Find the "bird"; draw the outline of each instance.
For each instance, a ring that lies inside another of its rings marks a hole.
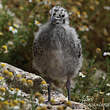
[[[71,100],[71,82],[72,78],[76,76],[81,68],[82,66],[83,59],[81,42],[75,29],[69,25],[69,15],[66,9],[60,6],[55,6],[49,11],[50,15],[50,19],[46,23],[41,26],[40,27],[38,31],[35,35],[35,37],[33,43],[33,67],[42,74],[43,72],[48,79],[47,81],[48,83],[48,102],[50,102],[51,98],[51,86],[52,80],[56,80],[61,81],[66,80],[65,85],[66,85],[68,100]]]

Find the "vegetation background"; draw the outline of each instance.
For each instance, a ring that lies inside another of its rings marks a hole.
[[[0,61],[2,62],[6,62],[13,65],[25,70],[31,72],[33,71],[32,66],[32,45],[34,37],[34,33],[38,31],[39,25],[43,24],[47,22],[49,18],[49,13],[48,13],[51,8],[56,5],[60,5],[67,9],[70,14],[70,25],[76,29],[78,33],[82,43],[83,49],[84,63],[81,71],[78,77],[76,78],[77,82],[74,89],[72,91],[72,100],[80,102],[84,101],[84,103],[92,105],[93,106],[89,106],[94,110],[105,110],[105,109],[109,110],[110,106],[110,58],[109,54],[110,48],[110,0],[54,0],[1,0],[0,3]],[[105,53],[108,52],[108,55]],[[100,105],[95,105],[98,104]]]

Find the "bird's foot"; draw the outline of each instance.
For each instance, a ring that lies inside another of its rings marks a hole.
[[[48,105],[61,105],[65,103],[65,101],[53,101],[55,102],[49,101],[45,101],[44,103]]]
[[[52,103],[49,101],[45,101],[44,104],[48,104],[47,105]]]

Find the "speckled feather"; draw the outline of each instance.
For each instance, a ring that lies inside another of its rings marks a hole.
[[[71,27],[67,24],[56,24],[56,25],[49,22],[48,22],[40,28],[35,37],[33,47],[33,54],[34,52],[33,59],[33,64],[35,69],[42,73],[45,73],[47,77],[57,80],[60,79],[60,80],[66,78],[68,75],[72,77],[76,76],[82,65],[82,50],[80,40],[79,41],[78,36],[76,33],[75,29]]]

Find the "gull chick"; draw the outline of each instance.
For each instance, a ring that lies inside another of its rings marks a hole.
[[[52,100],[51,99],[50,90],[51,79],[54,80],[63,81],[61,80],[66,80],[66,85],[68,96],[68,100],[71,100],[70,94],[71,92],[70,93],[71,82],[70,84],[72,77],[73,77],[77,75],[82,65],[82,49],[80,40],[74,28],[70,27],[69,24],[69,15],[66,10],[62,7],[58,6],[54,6],[50,11],[50,19],[46,24],[42,25],[36,34],[35,37],[33,45],[33,65],[35,69],[41,73],[44,73],[48,80],[46,81],[49,83],[48,90],[48,101]]]

